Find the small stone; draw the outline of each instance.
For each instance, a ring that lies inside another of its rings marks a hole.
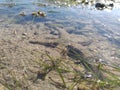
[[[32,12],[32,15],[36,17],[37,16],[37,12]]]
[[[84,78],[92,78],[92,73],[90,72],[85,72]]]
[[[91,78],[93,76],[91,74],[87,74],[89,75],[85,74],[84,77],[87,78]]]
[[[22,35],[27,36],[27,33],[22,33]]]
[[[40,16],[45,17],[46,15],[46,13],[44,12],[39,11],[36,13]]]
[[[38,35],[39,33],[38,32],[34,32],[34,35]]]
[[[24,12],[23,12],[18,15],[25,16],[26,16]]]
[[[104,60],[100,58],[101,59],[96,59],[95,61],[99,63],[104,62]]]
[[[107,6],[105,4],[101,3],[96,3],[95,6],[98,10],[102,10]]]
[[[59,35],[59,32],[57,31],[51,31],[50,34],[55,35]]]

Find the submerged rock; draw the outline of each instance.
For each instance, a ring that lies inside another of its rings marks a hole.
[[[106,8],[110,8],[108,9],[112,8],[111,9],[114,7],[114,4],[112,3],[107,4],[103,3],[96,3],[95,6],[95,8],[99,9],[97,10],[102,10]]]
[[[39,16],[45,17],[46,15],[46,13],[44,12],[39,11],[37,12]]]
[[[34,32],[34,35],[39,35],[39,33],[38,32]]]
[[[84,56],[83,52],[76,48],[70,45],[68,45],[67,48],[67,55],[72,58],[77,60],[84,57]]]
[[[98,10],[102,10],[107,7],[106,6],[106,5],[102,3],[96,3],[95,6]]]
[[[23,12],[22,12],[18,15],[25,16],[27,15]]]
[[[55,35],[59,35],[59,32],[57,31],[51,31],[50,34]]]
[[[41,11],[37,11],[39,12],[32,12],[32,15],[36,17],[41,16],[41,17],[45,17],[46,15],[46,13]]]
[[[36,17],[37,15],[38,17],[37,13],[38,12],[32,12],[32,15]]]

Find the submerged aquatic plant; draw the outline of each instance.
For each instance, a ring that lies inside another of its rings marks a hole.
[[[74,47],[69,45],[68,47],[67,45],[68,50],[67,55],[75,60],[77,60],[77,62],[80,62],[76,64],[79,66],[81,66],[82,65],[85,71],[85,73],[81,72],[82,71],[75,70],[75,73],[78,73],[79,77],[75,79],[75,81],[69,88],[69,90],[73,90],[73,89],[77,84],[78,86],[79,87],[83,87],[81,86],[79,86],[79,84],[81,85],[82,82],[86,82],[83,88],[86,87],[87,84],[89,88],[91,90],[93,90],[94,86],[97,86],[95,87],[96,89],[94,90],[97,90],[103,88],[109,88],[109,89],[113,88],[113,89],[118,86],[120,86],[120,79],[119,75],[115,74],[120,72],[120,67],[116,67],[115,65],[109,66],[111,65],[104,64],[100,62],[93,63],[93,64],[89,62],[89,60],[85,58],[84,54],[78,49],[74,48]],[[112,71],[117,71],[116,73]],[[83,89],[78,88],[80,89],[77,90],[81,90]],[[112,68],[112,70],[108,69],[111,68]],[[90,83],[90,87],[89,85]],[[86,88],[85,90],[87,90]]]
[[[69,62],[66,62],[65,57],[64,59],[61,57],[57,58],[56,56],[51,56],[49,52],[42,53],[40,52],[33,52],[37,54],[33,54],[35,55],[40,55],[41,58],[37,58],[37,60],[35,60],[35,63],[40,66],[39,70],[41,71],[37,72],[37,76],[35,80],[34,79],[33,84],[37,79],[46,80],[46,76],[48,75],[50,76],[49,77],[49,80],[51,80],[51,82],[56,83],[56,85],[64,89],[70,90],[74,90],[75,86],[77,89],[78,90],[100,90],[105,89],[114,90],[114,88],[118,87],[119,89],[120,83],[120,79],[119,75],[115,74],[120,72],[120,67],[119,67],[115,65],[107,65],[100,63],[102,62],[94,63],[90,63],[88,59],[86,59],[83,53],[73,46],[69,46],[69,48],[67,47],[68,48],[66,53],[69,53],[64,55],[69,55]],[[7,83],[0,81],[1,84],[7,88],[9,89],[7,90],[13,90],[13,88],[17,88],[17,90],[24,90],[20,88],[24,88],[23,84],[14,76],[16,75],[11,75],[12,77],[11,79],[15,82],[13,86],[11,86]],[[55,75],[50,75],[49,74],[51,73],[49,72],[53,72],[57,73],[57,79],[59,76],[60,80],[58,82],[54,76]],[[71,59],[75,61],[79,61],[81,63],[75,63],[69,64],[69,63]],[[74,55],[74,59],[72,56],[70,58],[70,55]],[[65,75],[66,73],[67,77]],[[61,48],[60,50],[62,50]],[[109,69],[110,68],[112,69]]]
[[[44,61],[40,59],[40,60],[35,63],[37,63],[41,66],[43,67],[43,72],[45,73],[39,75],[43,75],[41,76],[45,79],[42,80],[45,80],[46,75],[50,73],[52,71],[53,71],[57,72],[59,77],[60,77],[61,80],[63,85],[62,85],[59,83],[60,86],[62,86],[62,88],[66,88],[66,83],[64,79],[64,77],[62,73],[66,73],[70,71],[68,70],[64,67],[63,69],[61,66],[62,64],[63,66],[62,61],[62,60],[58,58],[56,60],[54,57],[50,56],[48,52],[44,53],[46,54],[42,54],[42,58],[43,56],[49,59],[46,61]],[[52,77],[49,77],[49,79],[55,82],[57,82],[53,80]],[[43,62],[42,63],[42,61],[43,61]]]
[[[39,12],[32,12],[32,15],[36,17],[40,16],[45,17],[46,15],[46,13],[42,11],[37,11]]]
[[[36,17],[38,16],[37,13],[37,12],[32,12],[32,14],[35,18]]]
[[[75,64],[73,65],[69,65],[72,67],[65,67],[63,66],[67,64],[63,58],[54,59],[56,58],[50,55],[50,54],[46,52],[43,56],[48,58],[47,61],[42,62],[42,58],[40,61],[40,65],[45,68],[42,70],[46,72],[45,76],[45,78],[48,73],[49,75],[49,72],[53,71],[57,72],[59,77],[60,77],[63,84],[62,87],[59,82],[59,84],[56,84],[60,86],[63,88],[63,87],[69,90],[74,90],[75,86],[76,88],[77,86],[78,90],[94,90],[105,89],[109,89],[114,90],[115,87],[119,87],[120,83],[120,77],[111,71],[110,72],[109,68],[113,68],[116,72],[116,69],[119,73],[120,69],[120,68],[116,68],[116,66],[111,66],[103,64],[100,62],[91,64],[88,59],[86,59],[84,55],[81,55],[81,52],[77,49],[72,46],[69,46],[68,50],[66,55],[69,55],[69,57],[76,61],[77,61],[81,62],[79,64],[73,63]],[[72,75],[72,77],[75,77],[70,79],[71,80],[69,84],[67,82],[69,81],[66,79],[71,77],[65,77],[63,72],[65,72],[69,75],[73,74]],[[49,77],[49,79],[55,83],[57,83],[56,81],[51,78],[53,77]],[[77,66],[77,67],[82,69],[77,69],[78,68],[73,67],[74,65]],[[70,55],[74,55],[74,59],[72,56],[70,57]],[[49,60],[49,64],[48,62]]]

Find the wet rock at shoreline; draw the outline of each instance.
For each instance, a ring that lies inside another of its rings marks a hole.
[[[106,6],[106,5],[102,3],[96,3],[95,6],[98,10],[102,10],[107,7]]]
[[[26,16],[25,12],[22,12],[18,15],[22,16]]]
[[[96,3],[95,6],[95,8],[99,9],[97,10],[102,10],[106,8],[111,8],[111,10],[114,6],[114,4],[112,3],[107,4],[101,3]]]

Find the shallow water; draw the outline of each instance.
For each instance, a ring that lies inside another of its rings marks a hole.
[[[16,26],[17,25],[31,27],[31,24],[34,25],[38,26],[38,23],[41,27],[44,23],[44,27],[48,28],[51,30],[63,29],[70,35],[74,37],[72,39],[68,37],[69,43],[71,43],[73,42],[81,45],[90,52],[91,56],[96,57],[97,57],[106,61],[114,62],[120,64],[120,17],[120,9],[118,8],[113,8],[113,10],[106,10],[102,11],[96,10],[92,7],[93,8],[79,6],[65,7],[60,7],[55,5],[51,2],[48,3],[48,0],[0,0],[0,27],[3,30],[7,28]],[[48,15],[45,17],[34,17],[30,14],[35,11],[39,11],[39,10],[43,11]],[[25,16],[21,16],[18,14],[22,13],[23,12],[27,15]],[[44,2],[45,5],[41,5],[41,3],[41,1]],[[40,4],[40,5],[38,5],[38,1]]]

